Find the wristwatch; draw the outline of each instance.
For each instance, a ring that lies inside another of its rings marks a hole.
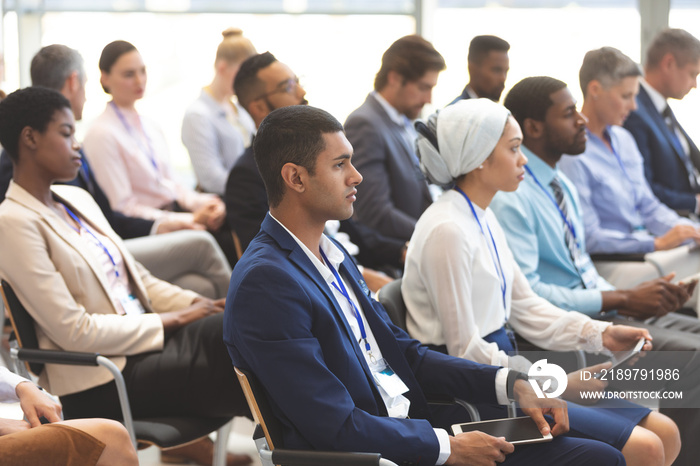
[[[509,401],[515,401],[514,388],[515,382],[519,379],[523,380],[528,381],[528,375],[522,372],[510,370],[507,376],[506,389],[507,397]]]

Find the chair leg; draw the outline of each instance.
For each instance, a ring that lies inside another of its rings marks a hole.
[[[227,447],[229,435],[231,431],[233,423],[233,419],[217,430],[216,440],[214,446],[214,455],[212,463],[212,466],[226,466],[226,461]]]

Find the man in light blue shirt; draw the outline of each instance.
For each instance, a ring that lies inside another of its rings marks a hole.
[[[562,308],[583,312],[594,317],[646,328],[652,334],[654,350],[684,351],[673,355],[689,358],[683,363],[683,375],[697,373],[697,351],[700,347],[700,320],[672,312],[687,300],[696,283],[678,285],[670,283],[670,277],[659,278],[642,283],[630,289],[616,289],[599,276],[587,253],[581,206],[575,186],[556,166],[563,154],[581,154],[586,148],[586,119],[576,108],[576,103],[565,83],[549,77],[535,77],[522,80],[507,95],[504,103],[523,130],[523,151],[529,159],[526,176],[517,190],[511,193],[499,192],[490,204],[506,234],[512,253],[536,293]],[[688,464],[699,454],[697,440],[700,430],[700,418],[696,409],[669,409],[662,400],[661,412],[672,418],[679,426],[683,447],[677,464]],[[654,361],[647,356],[646,362]]]
[[[491,206],[508,238],[509,245],[516,260],[536,293],[562,308],[582,312],[601,319],[603,313],[615,310],[617,314],[604,317],[629,323],[626,317],[634,318],[631,324],[648,327],[654,339],[655,349],[700,349],[700,322],[696,319],[672,313],[688,299],[694,284],[678,285],[670,283],[668,277],[651,280],[626,290],[616,289],[598,274],[586,250],[586,240],[578,194],[574,185],[556,166],[563,153],[575,154],[583,152],[586,146],[586,120],[576,109],[576,104],[569,90],[563,82],[547,77],[527,78],[516,85],[506,98],[505,104],[522,127],[524,137],[522,150],[528,158],[528,173],[518,189],[512,193],[499,192],[492,201]],[[565,202],[564,210],[558,202],[552,184],[554,179],[558,180]],[[654,323],[645,323],[640,320],[655,317]],[[571,248],[567,243],[567,235],[573,238]]]

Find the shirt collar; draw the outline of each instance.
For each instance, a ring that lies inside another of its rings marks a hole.
[[[406,118],[387,101],[380,93],[376,91],[372,91],[371,95],[376,99],[386,112],[391,120],[402,127],[405,127]]]
[[[473,89],[468,85],[467,85],[464,90],[467,95],[472,99],[478,99],[479,97]]]
[[[300,240],[283,224],[271,214],[270,215],[273,219],[287,231],[300,247],[327,283],[331,283],[335,280],[334,275],[330,269]],[[326,235],[322,234],[319,245],[333,267],[337,270],[345,258],[344,254]]]
[[[658,91],[643,79],[640,79],[640,83],[644,88],[649,96],[654,106],[660,114],[664,114],[663,113],[668,105],[666,98]]]
[[[527,165],[539,182],[544,186],[548,186],[554,178],[558,175],[559,171],[558,166],[555,169],[550,166],[525,146],[521,145],[521,150],[528,159]]]

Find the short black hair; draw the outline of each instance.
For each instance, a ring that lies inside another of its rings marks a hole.
[[[546,112],[553,104],[551,97],[552,94],[562,89],[567,87],[566,83],[557,79],[545,76],[539,76],[525,78],[516,84],[508,93],[504,101],[504,106],[509,110],[524,132],[524,121],[528,118],[538,121],[544,121],[546,116]]]
[[[325,148],[323,134],[343,132],[343,125],[329,113],[321,109],[304,105],[296,105],[281,108],[274,110],[265,117],[257,131],[253,144],[254,155],[258,169],[265,184],[269,205],[276,208],[283,200],[285,189],[281,173],[282,167],[288,163],[293,163],[307,169],[312,176],[314,173],[318,156]]]
[[[597,81],[606,89],[617,84],[625,78],[641,76],[642,72],[638,65],[629,57],[617,49],[612,47],[601,47],[601,48],[589,51],[585,54],[583,62],[579,72],[579,81],[582,92],[585,98],[587,92],[588,86],[593,80]]]
[[[251,56],[242,63],[238,71],[233,84],[234,93],[237,97],[240,104],[247,110],[250,103],[265,92],[265,86],[263,81],[257,77],[259,71],[269,66],[278,60],[268,51],[263,53]]]
[[[692,61],[697,62],[700,58],[700,41],[694,36],[688,32],[682,29],[665,29],[658,33],[652,41],[647,50],[645,66],[650,69],[654,69],[668,52],[672,53],[678,66],[681,67]]]
[[[508,52],[510,48],[510,44],[505,40],[493,35],[481,35],[479,36],[475,36],[470,43],[468,53],[468,61],[474,63],[479,63],[487,56],[490,51]]]
[[[10,94],[0,102],[0,143],[13,161],[17,161],[19,157],[19,140],[22,130],[26,127],[30,127],[42,133],[46,130],[56,111],[71,107],[69,101],[60,93],[51,89],[39,87],[28,87],[16,91]]]
[[[132,44],[123,40],[117,40],[110,43],[103,48],[99,60],[99,69],[106,73],[110,73],[112,67],[121,56],[132,51],[137,51],[136,47]],[[103,90],[107,93],[111,92],[102,85]]]
[[[415,82],[425,75],[429,71],[443,71],[446,67],[445,60],[429,41],[418,35],[407,35],[394,42],[383,54],[381,67],[375,78],[374,89],[380,91],[387,85],[389,72],[394,71],[410,82]]]

